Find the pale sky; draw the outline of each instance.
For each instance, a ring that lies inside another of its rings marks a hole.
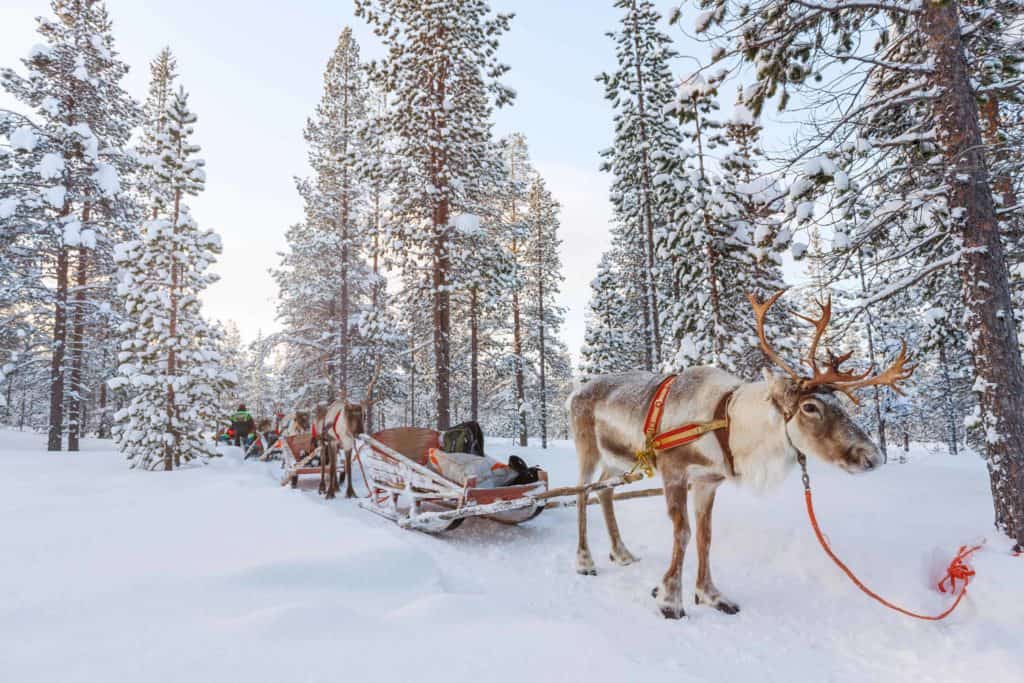
[[[275,319],[276,286],[267,271],[285,247],[284,230],[303,216],[292,177],[308,174],[301,129],[321,94],[323,70],[343,26],[351,25],[366,59],[382,55],[375,39],[347,0],[293,0],[289,3],[256,3],[239,0],[107,0],[118,51],[132,69],[124,85],[138,100],[144,98],[150,60],[164,44],[170,45],[178,60],[179,81],[191,94],[191,106],[199,117],[195,141],[202,146],[208,173],[206,191],[191,203],[197,221],[221,234],[225,250],[216,269],[222,278],[206,295],[206,314],[224,321],[235,320],[246,340],[279,327]],[[603,33],[616,27],[618,15],[610,0],[491,0],[492,9],[517,13],[510,31],[502,38],[499,57],[512,68],[504,81],[519,93],[514,105],[496,113],[496,134],[519,130],[526,134],[535,164],[562,205],[561,230],[565,280],[560,302],[568,310],[563,336],[575,358],[582,343],[589,288],[601,252],[607,247],[611,212],[607,197],[609,178],[598,171],[598,151],[611,144],[612,112],[594,75],[614,67],[614,45]],[[50,12],[46,0],[4,0],[0,10],[0,65],[20,68],[18,61],[38,41],[33,17]],[[703,54],[704,50],[685,39],[677,28],[666,28],[682,53]],[[678,63],[677,74],[693,70],[693,61]],[[659,2],[665,15],[676,1]]]

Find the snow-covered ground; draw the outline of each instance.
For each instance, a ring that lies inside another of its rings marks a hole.
[[[949,601],[931,586],[958,545],[988,536],[988,545],[972,561],[978,574],[959,610],[944,623],[917,622],[886,610],[862,596],[821,552],[807,525],[797,472],[777,491],[761,497],[723,485],[716,505],[713,556],[717,586],[743,607],[736,617],[689,605],[687,620],[667,621],[656,612],[650,592],[665,569],[671,547],[670,526],[659,497],[625,502],[617,506],[624,539],[641,561],[629,567],[611,566],[600,511],[591,507],[591,544],[599,564],[597,578],[574,574],[575,510],[553,510],[518,528],[473,520],[439,538],[404,530],[341,499],[328,503],[312,492],[279,487],[275,464],[242,463],[234,452],[208,466],[168,474],[132,472],[106,442],[87,441],[82,454],[46,454],[40,435],[0,431],[0,680],[9,681],[498,681],[1024,681],[1024,559],[1009,556],[1007,539],[994,536],[985,467],[973,455],[953,458],[916,449],[910,462],[856,478],[811,462],[819,518],[838,553],[871,585],[893,601],[927,612],[939,612]],[[574,483],[575,458],[568,443],[515,451],[550,470],[554,486]],[[684,581],[692,587],[695,556],[690,547]],[[489,450],[503,457],[514,449],[495,439]]]

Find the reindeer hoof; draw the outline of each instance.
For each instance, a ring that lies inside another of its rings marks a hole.
[[[609,560],[613,563],[620,566],[627,566],[634,563],[639,559],[627,551],[619,554],[613,553],[615,552],[609,554]]]
[[[741,608],[735,603],[727,599],[720,597],[710,600],[702,600],[700,594],[695,594],[695,604],[706,604],[721,612],[730,615],[738,614]]]
[[[591,568],[582,567],[577,568],[577,573],[581,575],[590,576],[596,576],[597,574],[596,568],[590,567]]]
[[[685,617],[686,615],[684,610],[682,607],[662,606],[659,609],[664,618],[677,620]]]

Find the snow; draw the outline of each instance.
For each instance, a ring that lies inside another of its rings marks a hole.
[[[21,126],[13,131],[9,137],[9,141],[12,148],[18,151],[33,151],[38,141],[37,137],[33,129],[28,126]]]
[[[991,503],[984,463],[972,456],[945,457],[915,444],[907,465],[890,465],[868,475],[851,476],[813,460],[810,465],[818,516],[835,549],[871,587],[907,607],[937,613],[950,603],[932,584],[957,547],[988,535],[988,545],[970,560],[978,573],[955,615],[938,624],[909,620],[866,599],[822,553],[807,524],[799,478],[794,472],[779,490],[760,498],[725,484],[715,506],[713,561],[717,586],[743,608],[733,617],[687,603],[688,619],[668,622],[657,614],[649,592],[664,572],[671,550],[671,526],[659,497],[618,504],[623,539],[642,561],[627,567],[611,566],[600,510],[590,507],[591,546],[598,561],[598,577],[575,575],[575,510],[552,510],[517,528],[475,519],[438,538],[403,530],[347,501],[279,487],[275,464],[242,463],[235,451],[210,465],[167,473],[131,472],[107,442],[86,439],[82,454],[45,453],[45,436],[7,431],[0,435],[0,518],[8,521],[0,535],[0,554],[18,561],[0,563],[0,650],[5,678],[14,681],[337,681],[557,681],[882,681],[964,681],[1017,682],[1024,660],[1019,636],[1024,622],[1024,559],[1008,555],[1008,542],[991,532]],[[567,442],[556,442],[551,450],[514,449],[530,462],[544,464],[556,486],[575,482],[575,459]],[[685,592],[691,596],[695,556],[692,543],[684,572]],[[506,443],[488,442],[500,458],[513,451]]]
[[[755,118],[750,110],[744,104],[736,104],[734,107],[731,119],[731,123],[738,125],[753,125],[755,122]]]
[[[698,13],[694,21],[694,27],[695,33],[702,33],[706,31],[714,17],[714,10],[706,10]]]
[[[66,195],[66,188],[62,185],[45,188],[41,193],[45,201],[55,208],[59,209],[63,207]]]
[[[73,247],[78,246],[82,244],[81,224],[76,220],[71,220],[64,226],[63,233],[63,242],[66,246]]]
[[[0,219],[6,219],[13,215],[18,205],[18,201],[12,198],[0,199]]]
[[[451,219],[450,223],[456,230],[464,234],[469,235],[476,234],[480,232],[481,221],[479,216],[472,214],[465,213],[454,215]]]
[[[99,187],[102,193],[108,197],[112,198],[119,194],[121,190],[120,180],[117,171],[111,164],[101,162],[97,164],[97,170],[92,177]]]
[[[32,60],[40,58],[47,59],[52,58],[53,54],[53,49],[50,45],[42,44],[34,44],[29,53],[29,59]]]
[[[44,155],[37,166],[36,171],[43,179],[51,179],[60,177],[65,167],[63,156],[59,153],[50,152]]]

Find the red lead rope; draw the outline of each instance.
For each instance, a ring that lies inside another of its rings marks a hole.
[[[961,546],[957,554],[949,564],[946,575],[938,582],[937,587],[943,593],[947,592],[945,585],[949,581],[949,592],[955,592],[957,580],[963,582],[954,602],[944,611],[937,615],[922,615],[898,606],[888,601],[863,584],[854,574],[834,553],[819,526],[814,511],[805,458],[802,453],[797,457],[803,471],[806,506],[809,518],[817,539],[825,552],[861,591],[888,608],[908,616],[922,620],[937,621],[944,619],[956,609],[966,592],[968,583],[976,573],[964,562],[970,555],[981,548],[981,544],[970,546]]]

